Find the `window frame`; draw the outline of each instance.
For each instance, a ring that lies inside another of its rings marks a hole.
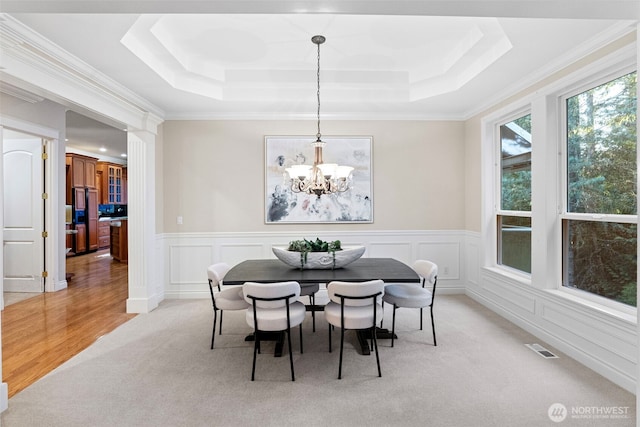
[[[560,128],[562,121],[558,116],[563,109],[560,98],[591,83],[634,71],[639,72],[638,52],[634,43],[614,50],[585,66],[575,68],[554,80],[497,107],[480,118],[481,205],[480,222],[480,245],[478,249],[480,274],[498,275],[507,284],[528,294],[551,298],[561,303],[574,304],[633,323],[637,323],[638,309],[634,307],[596,295],[562,286],[562,228],[561,219],[563,195],[562,190],[566,184],[563,173],[562,144],[563,132]],[[500,200],[496,175],[498,158],[496,154],[496,124],[528,111],[532,114],[532,140],[539,141],[532,153],[532,221],[536,235],[532,240],[532,275],[521,274],[496,264],[497,248],[496,207]],[[484,283],[479,279],[478,285],[481,289]]]
[[[638,72],[635,61],[628,60],[599,71],[593,71],[589,76],[575,81],[556,94],[558,116],[558,150],[560,159],[559,163],[558,198],[557,202],[559,209],[557,218],[559,235],[557,240],[559,245],[559,261],[557,289],[560,293],[599,304],[629,314],[637,314],[637,308],[585,290],[564,286],[567,273],[565,269],[566,259],[564,248],[566,235],[563,223],[568,220],[577,221],[589,221],[600,222],[638,224],[638,215],[605,214],[568,212],[568,165],[567,114],[566,105],[568,99],[631,73]],[[636,159],[640,147],[636,146]]]
[[[533,235],[534,230],[532,218],[533,204],[530,211],[518,211],[502,209],[502,145],[500,127],[525,116],[532,115],[531,105],[527,104],[520,108],[516,108],[494,120],[492,120],[493,124],[493,137],[494,171],[493,175],[494,187],[494,197],[493,228],[495,232],[493,256],[492,264],[497,268],[530,281],[531,277],[531,273],[501,263],[501,258],[500,254],[501,248],[501,231],[499,225],[500,217],[521,217],[528,218],[532,221],[531,234]],[[531,153],[533,157],[533,136]],[[530,257],[530,264],[533,256],[531,252]],[[532,117],[532,128],[533,126],[533,115]],[[532,181],[533,179],[533,170],[532,172]]]

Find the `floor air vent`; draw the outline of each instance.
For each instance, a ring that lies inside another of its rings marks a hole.
[[[558,356],[554,354],[542,346],[534,343],[535,344],[525,344],[525,347],[526,346],[541,356],[545,358],[558,358]]]

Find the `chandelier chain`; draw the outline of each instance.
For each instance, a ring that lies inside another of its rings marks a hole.
[[[319,141],[321,137],[320,126],[320,42],[317,45],[317,64],[318,62],[317,71],[317,130],[317,138]]]
[[[321,139],[320,122],[320,111],[321,107],[320,96],[320,44],[324,43],[326,39],[321,35],[316,35],[311,38],[312,42],[317,45],[317,140],[313,143],[314,153],[314,161],[312,166],[301,164],[297,164],[285,169],[284,179],[289,174],[289,190],[294,193],[305,193],[311,195],[316,195],[319,199],[322,195],[326,194],[330,195],[338,193],[342,193],[349,190],[351,181],[351,174],[354,167],[340,165],[331,163],[327,164],[323,162],[323,148],[325,144]]]

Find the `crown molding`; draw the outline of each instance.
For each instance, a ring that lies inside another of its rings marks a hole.
[[[547,78],[593,53],[598,50],[632,33],[636,32],[638,25],[637,21],[621,21],[603,32],[597,37],[585,42],[581,45],[564,56],[557,61],[542,65],[539,69],[535,70],[515,84],[507,87],[490,98],[483,104],[467,112],[462,119],[467,120],[481,113],[490,109],[513,96],[528,89]]]
[[[9,15],[0,14],[0,48],[2,52],[2,73],[12,77],[17,81],[43,89],[50,98],[58,101],[67,106],[81,106],[127,125],[131,129],[141,129],[155,133],[157,125],[163,121],[164,112],[136,94],[108,77],[29,28]]]
[[[0,92],[22,100],[27,102],[33,104],[44,101],[45,98],[42,97],[20,88],[12,85],[6,82],[0,82]]]

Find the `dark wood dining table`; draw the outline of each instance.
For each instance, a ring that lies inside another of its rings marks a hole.
[[[336,269],[301,269],[291,267],[277,259],[264,259],[246,260],[232,267],[225,276],[223,281],[223,285],[241,285],[247,282],[257,282],[270,283],[286,281],[297,281],[301,287],[313,285],[317,283],[328,283],[332,281],[357,282],[380,279],[387,283],[419,283],[420,279],[416,272],[409,266],[393,258],[361,258],[344,267]],[[370,349],[366,335],[359,333],[358,337],[362,354],[370,355]],[[388,330],[378,328],[377,338],[391,338]],[[309,306],[307,310],[323,310],[320,306]],[[281,345],[276,347],[276,357],[281,353]]]

